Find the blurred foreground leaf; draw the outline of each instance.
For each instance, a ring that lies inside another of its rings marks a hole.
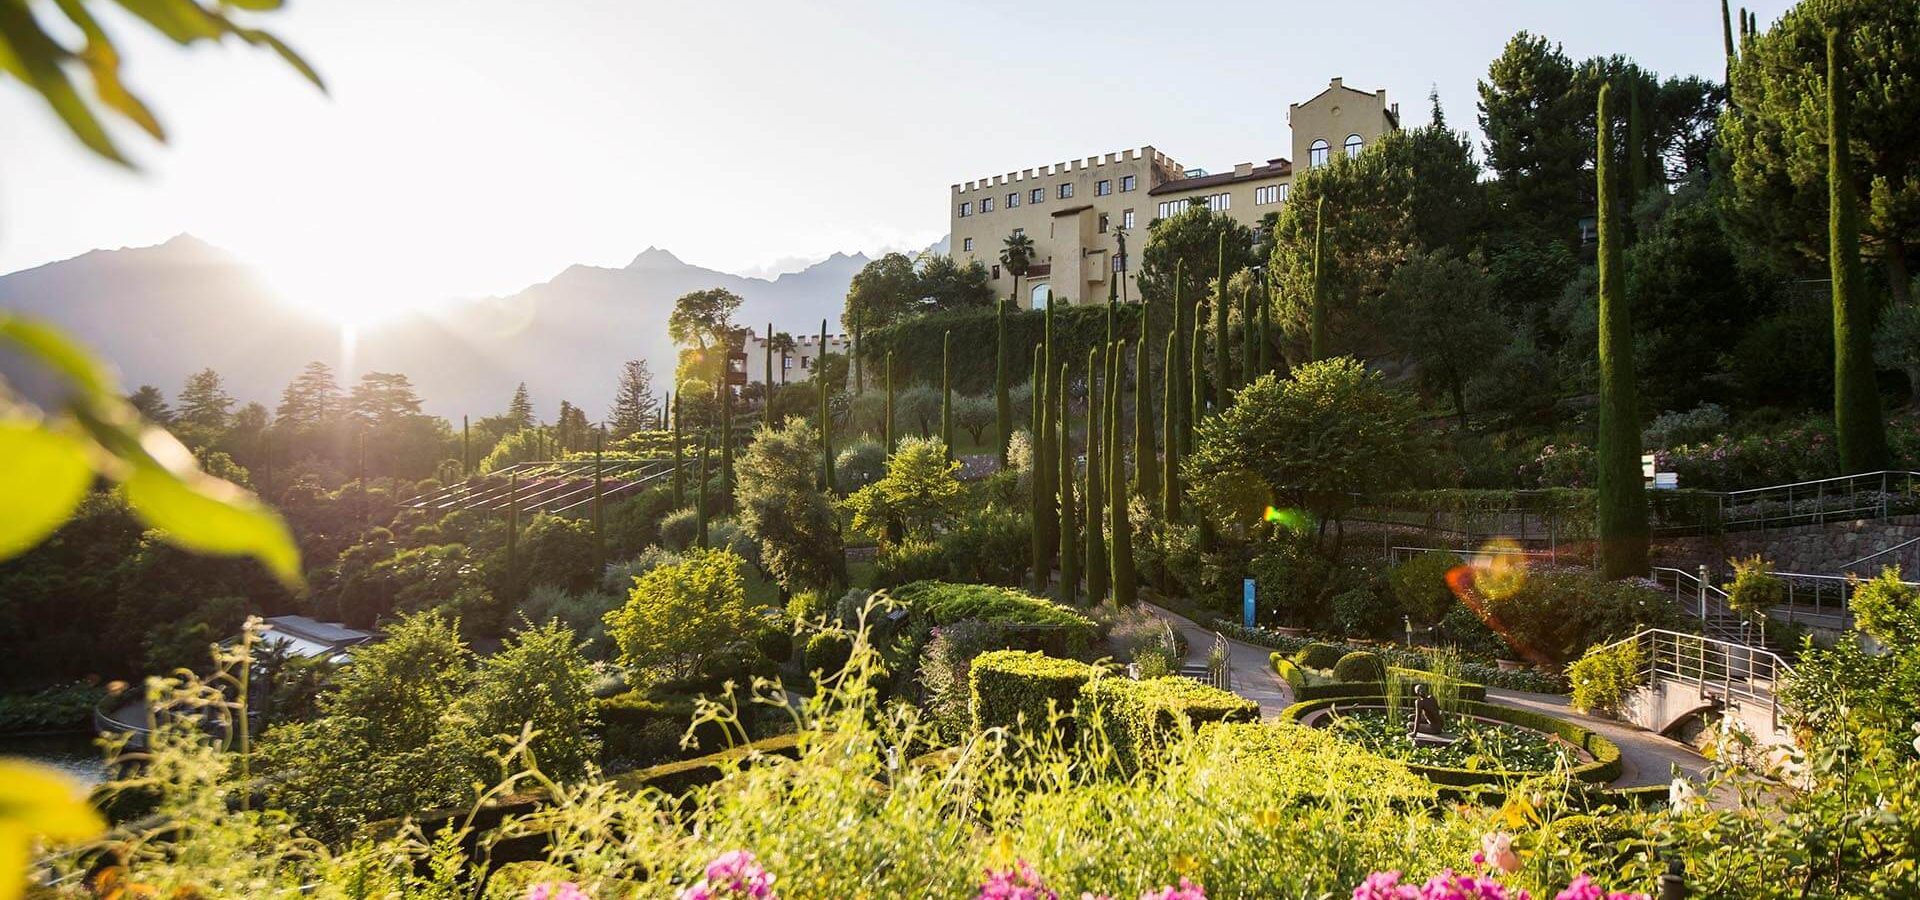
[[[94,477],[86,443],[71,436],[47,429],[35,421],[23,420],[0,421],[0,459],[7,463],[0,467],[0,498],[5,498],[6,515],[0,517],[0,559],[14,556],[38,544],[63,524],[85,495]]]
[[[85,790],[74,780],[55,769],[24,761],[0,759],[0,900],[17,900],[23,895],[29,861],[36,840],[63,843],[92,838],[106,829],[101,815],[87,802]]]

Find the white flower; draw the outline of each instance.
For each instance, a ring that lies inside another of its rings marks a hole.
[[[1675,777],[1671,783],[1669,789],[1669,801],[1673,812],[1681,812],[1692,805],[1697,795],[1692,783],[1684,777]]]

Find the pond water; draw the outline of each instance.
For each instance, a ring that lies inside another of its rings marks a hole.
[[[107,772],[102,751],[88,734],[0,738],[0,757],[22,758],[58,768],[90,787],[106,780]]]

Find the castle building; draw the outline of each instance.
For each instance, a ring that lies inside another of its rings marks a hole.
[[[977,261],[987,267],[997,294],[1005,296],[1014,288],[1013,277],[1000,262],[1007,237],[1020,233],[1033,240],[1033,262],[1021,281],[1019,303],[1024,308],[1042,308],[1056,300],[1068,304],[1103,303],[1110,291],[1137,300],[1136,261],[1153,221],[1175,215],[1197,201],[1254,228],[1268,212],[1278,212],[1287,201],[1297,159],[1308,169],[1328,164],[1340,154],[1351,157],[1399,125],[1398,105],[1388,103],[1385,89],[1369,93],[1348,87],[1337,77],[1314,98],[1288,106],[1292,157],[1236,164],[1231,171],[1215,173],[1184,167],[1151,145],[952,185],[950,211],[951,254],[962,264]]]

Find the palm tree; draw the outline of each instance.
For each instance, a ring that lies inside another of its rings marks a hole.
[[[773,334],[769,339],[768,345],[771,350],[779,356],[780,362],[780,382],[782,386],[787,385],[787,364],[789,356],[796,348],[795,340],[791,334],[783,331]]]
[[[1118,279],[1122,302],[1128,302],[1127,286],[1125,277],[1129,263],[1126,257],[1126,243],[1127,233],[1124,228],[1116,225],[1112,229],[1117,245],[1117,254],[1121,267],[1116,273],[1112,273],[1112,276]]]
[[[1033,240],[1017,229],[1006,238],[1000,256],[1001,263],[1014,278],[1013,293],[1016,304],[1019,293],[1019,281],[1029,270],[1033,259],[1034,251]]]

